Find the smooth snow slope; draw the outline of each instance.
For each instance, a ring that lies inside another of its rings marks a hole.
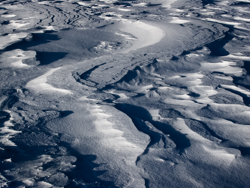
[[[250,46],[249,19],[250,5],[248,1],[165,0],[123,1],[109,0],[81,1],[75,0],[49,1],[45,0],[19,1],[5,0],[0,2],[0,85],[0,156],[2,160],[0,164],[0,187],[62,187],[71,188],[86,187],[90,188],[107,187],[149,188],[182,187],[249,187],[250,183],[250,107],[249,62]]]
[[[138,21],[134,22],[128,21],[124,21],[120,29],[121,31],[129,33],[133,35],[137,39],[130,48],[129,48],[122,52],[124,52],[124,53],[128,52],[132,50],[135,50],[152,45],[160,41],[165,36],[164,31],[157,27]]]

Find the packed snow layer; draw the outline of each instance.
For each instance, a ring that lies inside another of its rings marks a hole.
[[[60,69],[60,67],[58,67],[50,70],[43,75],[28,82],[26,86],[26,88],[30,89],[36,92],[46,93],[49,92],[58,92],[64,94],[71,94],[72,92],[68,90],[64,89],[56,88],[51,85],[47,83],[47,77],[48,77],[56,71]]]
[[[177,0],[171,0],[167,1],[164,1],[162,5],[162,7],[165,7],[169,9],[173,6],[170,5],[172,4]]]
[[[0,80],[0,148],[1,154],[0,183],[1,187],[125,187],[133,188],[156,187],[249,187],[250,183],[250,137],[250,125],[249,38],[249,1],[177,1],[172,0],[138,1],[83,1],[73,0],[51,1],[25,0],[15,1],[7,0],[0,3]]]
[[[177,17],[173,17],[171,21],[170,22],[170,23],[181,24],[187,23],[191,21],[187,20],[184,20]]]
[[[31,66],[24,63],[23,62],[23,61],[31,58],[35,58],[36,56],[36,52],[32,51],[24,51],[20,49],[18,49],[4,53],[0,56],[1,62],[2,60],[1,67],[7,67],[24,68],[28,68]]]
[[[9,34],[5,36],[0,36],[1,44],[0,43],[0,48],[1,50],[14,43],[20,41],[25,38],[29,36],[29,34],[27,33],[18,33],[14,34]]]
[[[136,50],[144,47],[152,45],[160,41],[164,36],[164,31],[161,29],[152,25],[138,21],[134,22],[128,21],[124,21],[120,30],[124,32],[130,33],[137,38],[137,39],[130,48],[129,48],[124,51],[124,53],[128,52],[132,50]]]

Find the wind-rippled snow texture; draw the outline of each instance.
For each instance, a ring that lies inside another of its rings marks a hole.
[[[249,58],[250,48],[249,1],[205,1],[200,0],[192,1],[118,1],[109,0],[95,1],[36,1],[6,1],[0,2],[0,76],[1,80],[0,101],[0,150],[2,162],[0,166],[0,183],[2,187],[136,187],[249,187],[250,151],[250,111]]]

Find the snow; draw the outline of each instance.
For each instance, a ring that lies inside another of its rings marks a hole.
[[[211,18],[208,18],[204,19],[212,22],[215,22],[225,24],[234,26],[238,26],[242,23],[237,22],[233,22],[223,21]]]
[[[238,92],[243,94],[248,95],[250,96],[250,92],[246,90],[245,90],[233,85],[221,85],[221,87],[228,89],[230,89]]]
[[[7,18],[11,18],[17,16],[13,14],[7,14],[5,15],[1,15],[1,17]]]
[[[139,21],[134,22],[128,21],[123,21],[122,26],[120,29],[121,31],[130,33],[137,38],[137,41],[133,43],[133,44],[131,47],[124,51],[122,52],[126,53],[130,51],[135,50],[148,46],[152,45],[160,41],[164,36],[165,35],[163,30],[159,28],[149,24]]]
[[[187,20],[181,19],[177,17],[173,17],[171,21],[169,22],[171,23],[178,24],[182,24],[190,22],[191,21]]]
[[[26,86],[26,88],[33,90],[37,92],[45,93],[50,92],[58,92],[64,94],[72,94],[72,92],[68,90],[59,88],[56,88],[51,85],[47,83],[47,77],[48,77],[54,73],[56,71],[60,69],[60,67],[58,67],[50,70],[43,75],[28,82]]]
[[[170,0],[166,2],[164,2],[162,6],[164,7],[171,8],[172,7],[171,4],[172,4],[177,0]]]
[[[17,33],[15,34],[9,34],[5,36],[0,36],[1,43],[0,45],[0,49],[3,49],[12,44],[16,42],[20,41],[25,38],[29,36],[29,34],[27,33]]]
[[[250,22],[250,19],[244,18],[238,16],[234,16],[236,17],[233,17],[233,19],[241,21]]]
[[[237,54],[230,54],[227,56],[226,57],[234,59],[236,59],[248,61],[250,60],[250,57],[249,56],[245,56],[240,53],[239,55]]]
[[[27,68],[31,67],[31,66],[24,63],[23,64],[23,60],[26,60],[31,58],[35,58],[36,54],[36,52],[34,51],[24,51],[20,49],[17,49],[15,50],[3,53],[0,57],[0,58],[2,62],[1,67],[8,67],[23,68]]]
[[[118,152],[120,151],[132,154],[133,152],[134,156],[134,160],[133,158],[131,162],[132,164],[136,159],[138,155],[139,154],[143,152],[142,148],[139,147],[134,144],[127,141],[123,136],[124,132],[114,128],[114,123],[110,122],[108,119],[112,117],[112,115],[106,114],[101,108],[101,106],[95,105],[90,107],[89,106],[91,115],[92,115],[97,119],[93,122],[96,128],[97,132],[99,132],[103,135],[102,138],[101,142],[104,146],[109,147]]]
[[[156,187],[249,187],[250,161],[250,126],[249,41],[250,22],[248,0],[240,1],[225,0],[219,1],[178,0],[132,1],[117,1],[113,0],[89,1],[68,0],[56,1],[23,0],[17,1],[8,0],[1,2],[0,17],[1,22],[0,39],[0,144],[1,157],[0,180],[2,187],[123,187],[133,188]]]
[[[119,8],[118,10],[127,12],[132,11],[132,9]]]
[[[202,63],[202,67],[207,70],[212,71],[221,72],[227,75],[229,74],[237,76],[241,76],[243,73],[242,69],[240,67],[236,67],[236,62],[227,61],[223,61],[220,63]]]
[[[8,121],[4,122],[3,127],[0,128],[0,135],[1,133],[0,140],[1,144],[2,144],[6,146],[16,146],[16,144],[15,143],[11,141],[11,138],[15,135],[19,133],[21,133],[21,131],[17,131],[10,128],[14,126],[12,122],[14,119],[11,113],[11,111],[7,110],[6,112],[10,114],[10,117]]]
[[[18,29],[27,25],[28,25],[30,24],[24,21],[16,20],[10,20],[10,22],[9,26],[14,27],[12,28]]]

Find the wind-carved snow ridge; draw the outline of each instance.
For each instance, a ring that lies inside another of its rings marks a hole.
[[[26,88],[30,89],[36,92],[45,93],[51,93],[56,92],[64,94],[72,94],[72,92],[68,90],[59,88],[56,88],[51,85],[47,83],[47,77],[51,75],[56,71],[60,69],[62,67],[57,67],[59,68],[54,68],[48,71],[48,72],[41,76],[32,80],[26,84]]]
[[[222,148],[219,147],[214,143],[209,140],[206,139],[200,135],[193,131],[186,125],[184,120],[180,118],[176,118],[178,119],[174,122],[174,127],[180,131],[183,134],[187,135],[187,137],[192,141],[190,142],[195,141],[196,143],[201,145],[199,147],[203,148],[208,155],[210,155],[208,158],[210,158],[210,160],[215,162],[219,161],[221,163],[225,165],[230,165],[236,157],[234,153],[231,153]],[[207,154],[202,154],[204,155],[204,159],[208,157],[205,155]]]
[[[208,70],[208,69],[213,72],[213,71],[216,72],[220,72],[228,75],[228,74],[237,76],[241,76],[243,73],[242,68],[234,66],[236,65],[236,62],[227,61],[223,61],[220,63],[202,63],[202,66],[203,68]]]
[[[135,21],[123,20],[122,23],[122,27],[119,29],[124,32],[130,33],[137,38],[137,40],[133,42],[132,46],[129,48],[123,51],[123,53],[127,53],[130,51],[136,50],[141,48],[149,46],[157,43],[161,41],[161,40],[164,36],[165,35],[163,30],[158,27],[139,21]]]
[[[123,137],[124,133],[124,132],[118,129],[114,128],[115,124],[109,120],[112,118],[110,117],[115,118],[108,114],[103,110],[102,110],[101,106],[97,105],[91,105],[93,106],[89,106],[91,115],[92,115],[97,119],[93,122],[95,126],[97,131],[101,134],[102,139],[101,140],[101,144],[105,147],[111,148],[115,152],[122,153],[126,156],[129,156],[128,159],[126,157],[126,163],[132,165],[135,163],[137,156],[143,152],[143,149],[138,146],[135,144],[128,141],[127,141],[125,137]]]
[[[5,15],[1,15],[1,17],[7,18],[11,18],[17,16],[13,14],[7,14]]]
[[[11,111],[7,110],[6,112],[10,114],[10,117],[8,121],[4,122],[3,127],[0,128],[0,141],[1,145],[8,146],[16,146],[16,144],[9,139],[13,137],[17,134],[22,132],[21,131],[17,131],[10,128],[14,126],[12,122],[14,119]],[[2,149],[1,147],[0,149]]]
[[[173,17],[171,21],[169,22],[171,23],[178,24],[182,24],[190,22],[189,20],[184,20],[177,17]]]

